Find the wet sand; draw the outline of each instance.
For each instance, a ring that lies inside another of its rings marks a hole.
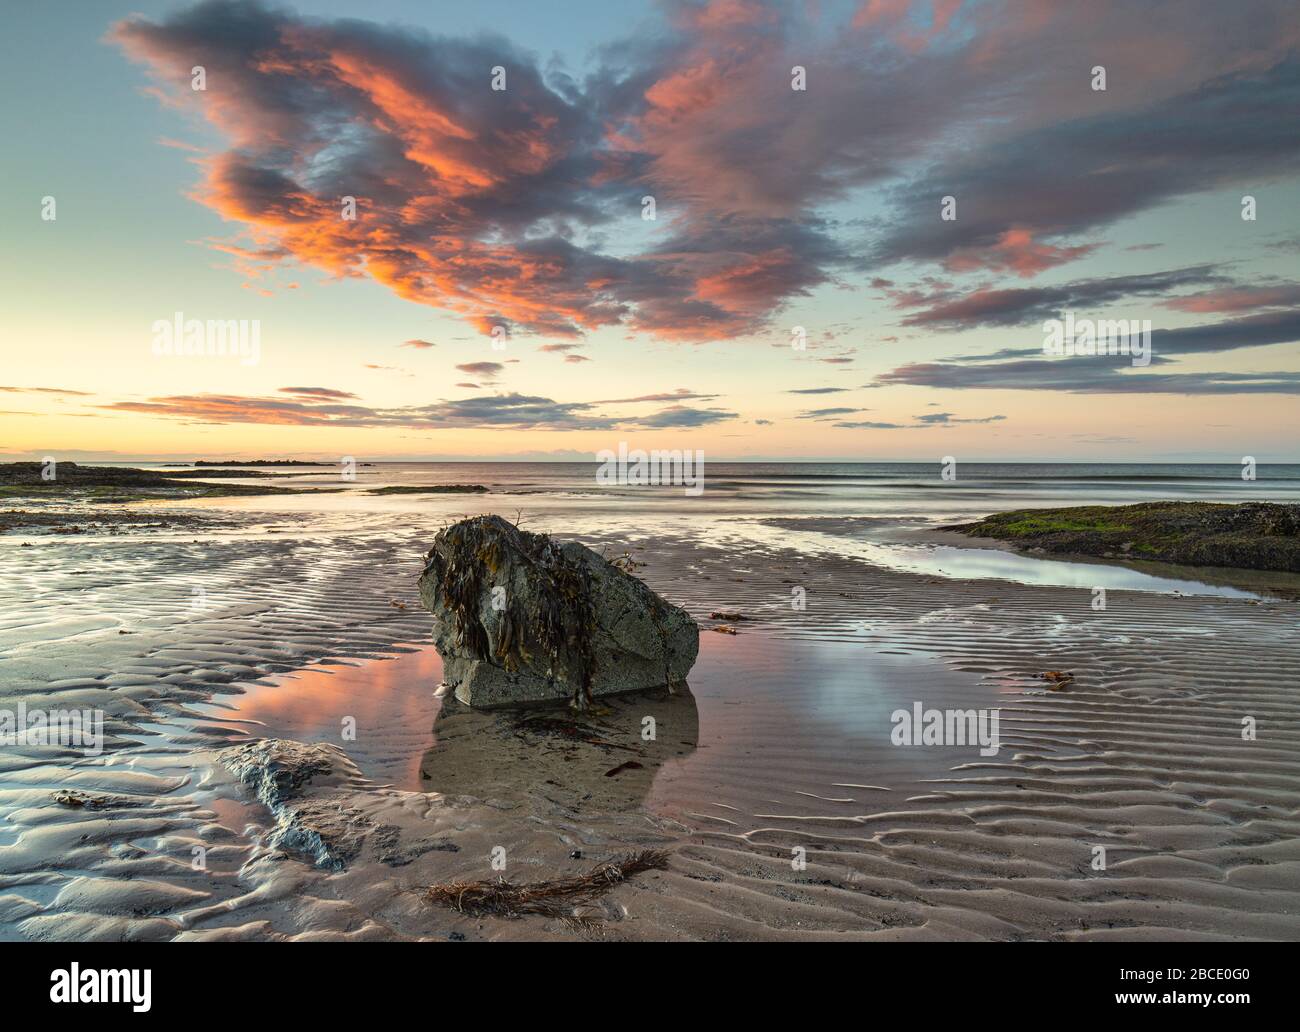
[[[434,696],[439,669],[413,583],[437,519],[304,521],[257,513],[238,532],[42,542],[19,553],[10,541],[0,565],[0,705],[103,707],[109,748],[98,758],[37,747],[0,749],[0,937],[19,939],[606,938],[611,939],[954,938],[1022,939],[1300,937],[1300,713],[1293,682],[1300,665],[1300,604],[1254,593],[1177,595],[1109,588],[1105,611],[1093,610],[1088,588],[971,580],[891,569],[742,524],[727,535],[530,522],[647,561],[639,576],[702,621],[702,652],[686,693],[622,698],[575,726],[565,711],[479,714]],[[669,848],[671,865],[618,887],[600,905],[601,929],[578,931],[556,920],[471,918],[421,902],[424,885],[462,878],[538,879],[572,875],[631,848]],[[262,736],[331,744],[335,771],[274,813],[222,762],[232,744]],[[919,701],[927,707],[1000,709],[1002,748],[892,746],[890,713]],[[275,830],[289,820],[321,830],[337,866],[284,848]],[[736,636],[712,632],[714,610],[743,613]],[[1039,673],[1072,671],[1073,684],[1050,692]],[[70,788],[102,802],[75,808],[54,799]],[[1257,721],[1258,740],[1242,739],[1244,717]],[[339,733],[345,717],[356,718],[355,741]],[[1093,869],[1096,847],[1105,847],[1106,870]],[[504,872],[489,862],[503,848]]]

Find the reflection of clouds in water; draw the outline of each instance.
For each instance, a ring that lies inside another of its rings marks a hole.
[[[705,634],[691,683],[700,706],[699,750],[666,765],[652,787],[648,808],[690,822],[692,814],[722,817],[745,828],[770,824],[761,814],[784,813],[801,822],[823,815],[837,822],[893,805],[889,788],[841,791],[835,786],[891,786],[900,791],[920,779],[946,777],[956,763],[979,760],[977,749],[903,749],[890,744],[891,714],[920,700],[935,708],[988,708],[999,704],[996,686],[970,673],[953,670],[936,658],[917,655],[891,655],[853,643],[823,642],[815,644],[743,634],[734,638]]]
[[[318,664],[270,683],[247,686],[245,695],[224,697],[223,704],[233,709],[205,710],[218,713],[217,722],[232,720],[253,721],[257,736],[334,744],[346,751],[368,777],[408,790],[419,789],[419,756],[428,743],[441,702],[432,695],[441,678],[441,659],[430,646],[395,657],[354,664]],[[355,718],[355,741],[343,738],[344,719]]]

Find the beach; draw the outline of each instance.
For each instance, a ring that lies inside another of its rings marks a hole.
[[[274,482],[326,492],[101,505],[157,521],[95,529],[92,505],[44,500],[28,508],[75,509],[77,532],[20,528],[0,536],[0,707],[102,711],[102,752],[29,744],[0,750],[0,937],[13,940],[370,939],[1292,939],[1300,935],[1300,706],[1292,682],[1300,664],[1300,579],[1295,574],[1035,557],[940,529],[1009,509],[1158,500],[1300,501],[1300,467],[1262,467],[1258,481],[1241,481],[1237,467],[971,465],[944,483],[935,464],[713,464],[697,497],[678,487],[600,488],[589,464],[374,463],[345,477],[327,466]],[[472,710],[437,692],[442,670],[414,584],[439,527],[484,512],[636,562],[635,576],[700,622],[700,655],[685,690],[610,697],[594,712]],[[424,899],[427,886],[461,880],[566,878],[641,848],[668,850],[668,867],[640,874],[606,893],[582,920],[465,915]],[[269,798],[232,769],[231,752],[264,739],[322,748],[332,769],[294,799]],[[998,713],[998,745],[895,743],[898,714],[932,710]],[[452,484],[485,486],[483,494],[410,493]]]

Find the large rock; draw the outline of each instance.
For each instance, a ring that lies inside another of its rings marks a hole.
[[[418,584],[422,601],[434,617],[434,643],[444,662],[444,680],[462,702],[481,708],[566,698],[580,708],[597,695],[683,684],[698,654],[698,626],[683,609],[669,604],[639,580],[576,541],[559,545],[547,536],[522,531],[498,516],[479,516],[447,527],[437,535]]]

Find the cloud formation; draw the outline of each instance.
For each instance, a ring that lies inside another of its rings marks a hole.
[[[705,340],[754,330],[783,302],[826,279],[825,266],[843,256],[808,211],[746,213],[696,207],[662,152],[664,122],[683,113],[681,51],[667,50],[658,69],[651,58],[631,76],[643,89],[620,82],[594,82],[586,91],[562,75],[548,80],[531,57],[500,36],[453,39],[359,22],[307,19],[248,0],[209,0],[156,23],[135,17],[117,24],[112,36],[132,58],[147,65],[170,101],[201,113],[229,139],[229,148],[203,157],[196,198],[244,227],[251,243],[222,245],[246,261],[268,265],[291,260],[346,276],[371,276],[404,298],[454,311],[486,333],[499,326],[564,337],[619,323],[667,339]],[[602,253],[591,240],[594,232],[637,218],[645,191],[662,190],[668,229],[660,244],[629,257]],[[696,46],[724,49],[747,27],[706,21]],[[206,68],[208,90],[190,90],[191,68]],[[490,89],[494,67],[507,71],[506,90]],[[679,22],[665,30],[683,37],[695,28]],[[345,217],[346,197],[355,201],[355,218]]]
[[[281,387],[278,391],[305,397],[323,399],[357,399],[357,394],[323,387]]]
[[[1061,359],[1040,358],[993,362],[952,362],[910,363],[879,376],[876,386],[904,385],[954,389],[1050,390],[1082,394],[1171,394],[1194,395],[1234,394],[1300,394],[1300,373],[1285,371],[1239,373],[1219,372],[1138,372],[1112,359],[1093,359],[1080,356]]]
[[[633,415],[606,414],[597,410],[600,403],[582,402],[565,403],[542,397],[510,393],[440,401],[428,405],[382,408],[340,403],[322,395],[308,394],[288,399],[235,395],[211,394],[174,395],[151,398],[147,401],[122,401],[99,406],[107,410],[178,419],[205,424],[251,424],[326,427],[392,427],[421,430],[448,429],[600,430],[705,426],[737,418],[736,413],[717,408],[697,409],[676,403],[651,414]]]
[[[786,393],[805,395],[817,395],[846,392],[850,388],[836,387],[819,387],[813,388],[789,389]]]
[[[1252,4],[1249,17],[1217,0],[1120,2],[869,0],[844,15],[829,7],[740,0],[664,0],[662,20],[600,50],[594,70],[580,79],[492,34],[460,40],[358,21],[306,18],[250,0],[208,0],[162,19],[130,18],[115,25],[111,38],[155,77],[161,96],[209,121],[226,139],[223,148],[195,156],[203,174],[193,196],[242,228],[244,239],[218,244],[254,271],[293,261],[341,276],[371,277],[405,299],[451,311],[487,333],[496,326],[565,339],[614,326],[666,340],[703,341],[757,333],[794,300],[880,265],[929,261],[956,275],[981,270],[1023,279],[1094,253],[1100,241],[1085,238],[1120,218],[1195,193],[1296,170],[1300,140],[1281,117],[1300,98],[1297,21],[1283,0]],[[889,206],[883,229],[870,243],[827,213],[862,190],[878,190]],[[916,325],[940,325],[967,310],[986,320],[1033,299],[985,296],[915,315]],[[1105,53],[1113,87],[1097,94],[1064,72],[1093,51]],[[657,222],[648,234],[639,216],[643,195],[656,198]],[[958,198],[957,221],[936,218],[943,194]],[[202,64],[207,90],[190,89],[191,68]],[[793,67],[805,69],[807,90],[791,90]],[[491,90],[491,69],[504,68],[507,89]],[[344,218],[345,198],[355,198],[355,220]],[[1177,37],[1160,28],[1177,17]]]
[[[90,392],[59,388],[0,386],[0,391],[12,393],[39,393],[73,397],[78,396],[90,396]]]
[[[865,410],[853,407],[828,407],[816,409],[807,410],[799,414],[794,418],[803,419],[812,419],[816,420],[856,413]]]
[[[504,364],[490,361],[481,361],[458,364],[454,367],[462,372],[489,382],[496,379],[504,370]]]
[[[1085,312],[1103,305],[1112,306],[1137,298],[1163,297],[1176,290],[1213,284],[1226,284],[1231,281],[1211,265],[1159,272],[1076,281],[1054,286],[1002,288],[983,287],[958,296],[949,285],[929,295],[925,290],[893,291],[896,307],[913,307],[922,309],[902,319],[903,325],[953,331],[980,326],[1012,326],[1055,318],[1066,308]]]
[[[938,163],[895,190],[896,218],[875,251],[875,260],[886,264],[904,259],[938,261],[951,273],[983,269],[1028,277],[1091,253],[1092,243],[1066,247],[1053,241],[1106,227],[1121,218],[1188,195],[1233,184],[1296,173],[1300,168],[1300,134],[1284,130],[1285,114],[1300,105],[1300,57],[1290,53],[1269,66],[1241,68],[1135,110],[1112,111],[1033,128],[988,147]],[[939,219],[940,201],[945,195],[956,199],[957,219]],[[1284,33],[1294,42],[1296,18]]]

